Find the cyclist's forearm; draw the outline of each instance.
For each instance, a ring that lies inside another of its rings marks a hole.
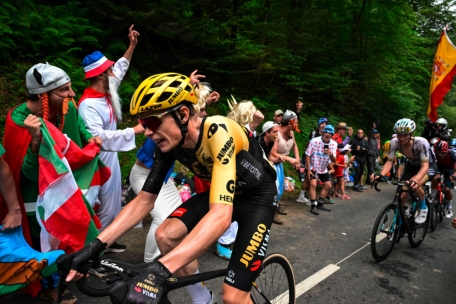
[[[393,164],[391,160],[388,160],[384,165],[381,172],[381,175],[385,175],[389,172],[390,172],[391,169]]]
[[[195,227],[181,243],[171,251],[159,260],[168,270],[174,273],[196,259],[212,246],[223,233],[231,226],[232,206],[223,204],[211,204],[211,209],[200,221]]]
[[[108,243],[108,246],[115,242],[119,238],[138,224],[142,220],[146,217],[149,212],[153,209],[154,205],[157,195],[141,191],[136,198],[123,208],[123,209],[115,219],[98,237],[102,242]]]

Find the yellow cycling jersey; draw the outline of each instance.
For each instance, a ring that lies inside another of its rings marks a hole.
[[[155,153],[155,162],[143,188],[145,192],[157,193],[157,185],[164,177],[172,164],[176,159],[184,165],[197,176],[207,181],[211,182],[209,202],[214,203],[233,204],[234,194],[242,194],[259,186],[265,174],[269,174],[275,179],[276,175],[275,170],[265,157],[261,148],[251,132],[233,120],[220,116],[212,116],[203,119],[198,140],[194,149],[181,148],[177,147],[168,153],[162,153],[157,146]],[[154,182],[155,186],[150,184]]]

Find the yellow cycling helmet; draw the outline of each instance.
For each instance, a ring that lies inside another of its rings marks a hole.
[[[130,107],[130,113],[133,115],[137,115],[140,117],[146,117],[172,111],[185,103],[196,104],[198,100],[193,87],[190,82],[190,78],[184,75],[177,73],[164,73],[154,75],[143,81],[136,90],[131,100]]]

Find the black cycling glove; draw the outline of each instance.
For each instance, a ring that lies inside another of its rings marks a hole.
[[[165,284],[167,279],[171,277],[171,273],[163,264],[157,261],[151,263],[149,267],[148,267],[137,276],[129,281],[128,288],[128,292],[124,303],[139,303],[152,304],[159,303],[162,296],[166,288]]]
[[[107,243],[104,243],[97,238],[88,245],[80,250],[75,252],[71,254],[72,260],[71,268],[76,270],[81,273],[86,273],[91,268],[93,264],[98,264],[100,256],[107,246]]]

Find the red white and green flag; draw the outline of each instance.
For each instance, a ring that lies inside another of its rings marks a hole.
[[[97,199],[98,190],[107,180],[112,172],[99,159],[99,148],[95,143],[91,143],[82,149],[54,126],[50,123],[42,120],[42,141],[39,152],[39,193],[37,203],[37,218],[42,228],[41,237],[42,251],[61,249],[67,253],[71,253],[82,248],[96,238],[101,225],[92,207]]]

